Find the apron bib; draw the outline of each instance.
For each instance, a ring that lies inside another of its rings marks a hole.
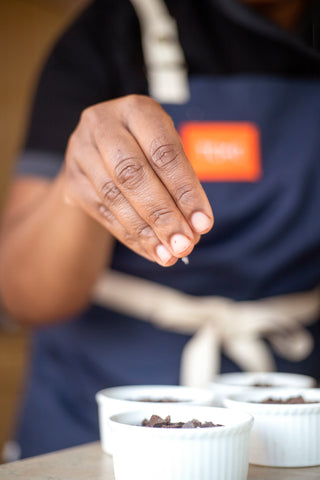
[[[309,289],[319,283],[320,267],[320,221],[319,217],[320,197],[320,83],[315,81],[236,76],[231,78],[193,78],[190,83],[191,99],[186,105],[163,105],[167,112],[171,115],[182,138],[187,154],[198,170],[215,215],[215,225],[212,231],[202,238],[203,254],[196,248],[189,260],[193,263],[208,261],[213,272],[211,287],[191,293],[204,294],[218,294],[239,300],[247,300]]]

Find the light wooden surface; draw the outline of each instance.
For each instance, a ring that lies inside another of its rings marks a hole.
[[[114,480],[112,462],[112,458],[102,452],[99,443],[94,443],[45,455],[1,466],[0,467],[0,479],[3,480],[109,480]],[[320,479],[320,467],[289,469],[269,468],[250,466],[249,471],[248,480],[299,480]]]

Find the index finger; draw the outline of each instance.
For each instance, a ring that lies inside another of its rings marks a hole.
[[[139,144],[149,162],[150,165],[167,189],[179,209],[194,231],[201,234],[207,233],[212,227],[214,220],[213,213],[207,197],[185,153],[179,136],[170,117],[158,103],[147,97],[133,97],[126,105],[126,114],[123,122]]]

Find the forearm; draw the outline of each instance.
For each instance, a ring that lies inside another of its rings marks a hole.
[[[77,312],[86,306],[90,300],[91,289],[99,274],[109,262],[113,243],[111,235],[100,225],[80,209],[66,204],[64,198],[64,179],[62,174],[44,190],[38,202],[31,201],[27,207],[18,209],[5,220],[0,245],[0,285],[2,300],[11,315],[22,322],[41,323],[65,318]]]

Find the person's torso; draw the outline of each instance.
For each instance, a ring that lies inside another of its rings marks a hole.
[[[195,295],[221,295],[238,300],[248,300],[310,289],[320,282],[320,223],[318,219],[318,207],[320,203],[320,136],[318,132],[320,117],[320,57],[308,47],[297,46],[296,41],[258,29],[261,20],[248,25],[229,15],[219,2],[199,2],[168,1],[171,13],[179,13],[178,27],[187,60],[190,64],[190,101],[184,105],[165,105],[194,160],[206,162],[203,184],[215,214],[215,225],[211,232],[203,237],[190,256],[188,266],[180,262],[167,270],[141,258],[120,244],[116,246],[112,268],[161,283]],[[40,385],[40,379],[46,379],[46,387],[53,390],[62,409],[94,431],[97,427],[94,393],[101,388],[114,385],[148,383],[178,383],[180,353],[188,337],[156,329],[152,326],[98,307],[92,307],[79,318],[61,326],[45,329],[38,333],[35,352],[34,383]],[[279,369],[300,370],[318,377],[314,351],[310,358],[299,365],[291,365],[277,358]],[[222,364],[223,371],[238,368],[224,357]],[[252,156],[249,165],[243,164],[243,149]],[[126,79],[125,93],[135,93],[133,83],[131,92]],[[320,339],[320,333],[315,326],[314,334]],[[237,174],[232,173],[232,161]],[[242,169],[249,167],[245,176]]]

